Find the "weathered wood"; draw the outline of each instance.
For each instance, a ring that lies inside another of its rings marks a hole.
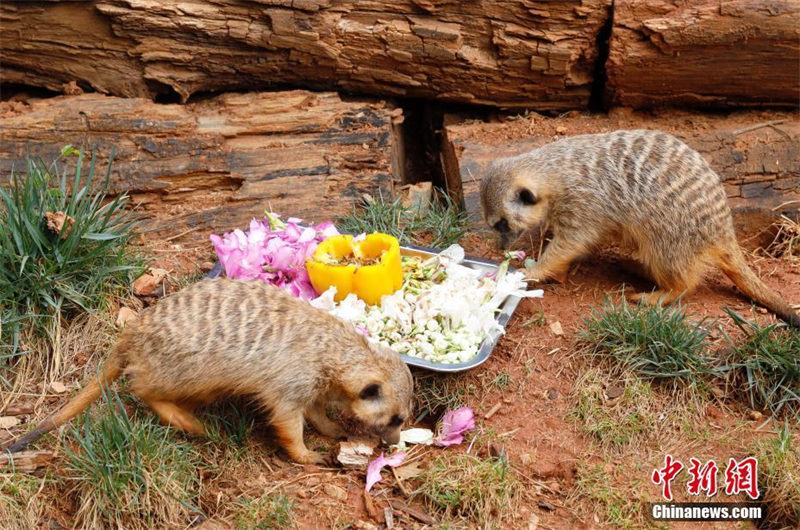
[[[157,104],[143,98],[121,98],[92,94],[59,97],[35,101],[29,105],[13,104],[15,110],[0,114],[0,177],[7,180],[12,167],[24,168],[26,154],[52,160],[66,143],[97,153],[102,171],[113,146],[117,149],[110,181],[111,192],[129,191],[143,214],[157,213],[142,230],[147,231],[167,229],[176,234],[191,227],[224,230],[244,225],[267,208],[312,220],[326,219],[349,208],[352,200],[366,193],[376,193],[378,187],[391,185],[393,152],[392,119],[399,111],[382,102],[344,101],[335,93],[313,93],[301,90],[269,93],[228,94],[187,105]],[[0,110],[13,105],[4,103]]]
[[[7,473],[11,472],[20,473],[33,473],[38,469],[48,465],[55,455],[52,451],[23,451],[16,453],[0,453],[0,471]]]
[[[609,94],[612,103],[638,107],[661,105],[723,106],[797,106],[800,92],[800,3],[796,0],[702,0],[691,2],[672,0],[615,0],[613,26],[608,60],[606,64]]]
[[[441,0],[400,0],[392,3],[367,0],[193,0],[175,3],[171,0],[94,0],[87,2],[37,2],[7,1],[2,3],[2,61],[11,81],[57,89],[70,80],[116,96],[152,96],[169,86],[184,100],[196,92],[291,85],[317,89],[339,89],[360,93],[429,98],[467,103],[561,109],[587,106],[598,53],[596,38],[609,17],[611,0],[551,0],[545,3],[516,0],[488,2]]]
[[[800,118],[794,113],[741,111],[727,116],[690,114],[674,112],[653,116],[621,110],[606,116],[573,112],[557,118],[549,118],[535,114],[502,123],[452,123],[446,127],[457,153],[467,209],[473,219],[480,219],[479,186],[488,163],[495,158],[520,154],[567,135],[593,133],[620,129],[647,128],[663,130],[682,139],[701,153],[718,173],[723,181],[740,233],[751,235],[763,229],[773,215],[771,210],[782,205],[785,211],[800,211],[800,200]],[[757,128],[753,126],[764,123],[779,123]]]

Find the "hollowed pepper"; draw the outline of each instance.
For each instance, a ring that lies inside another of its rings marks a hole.
[[[392,236],[380,233],[373,233],[359,240],[350,235],[341,235],[329,237],[319,244],[314,254],[305,264],[313,287],[320,295],[333,285],[337,290],[334,300],[338,302],[345,298],[348,294],[353,293],[368,304],[373,305],[380,303],[381,297],[395,292],[402,286],[403,276],[399,242]],[[370,261],[379,260],[374,264],[359,265],[358,262]]]

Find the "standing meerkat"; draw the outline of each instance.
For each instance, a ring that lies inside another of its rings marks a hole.
[[[202,434],[205,430],[192,411],[198,405],[232,395],[252,396],[269,415],[279,442],[293,460],[302,463],[322,463],[325,456],[309,450],[303,440],[304,418],[322,434],[331,437],[345,436],[343,429],[327,417],[326,408],[332,406],[392,444],[399,441],[400,429],[410,413],[413,384],[412,375],[397,353],[388,348],[372,344],[350,324],[264,283],[217,279],[201,281],[161,300],[124,329],[97,379],[92,380],[73,400],[10,447],[9,451],[19,451],[43,434],[68,422],[101,394],[101,388],[124,373],[129,380],[130,391],[155,411],[162,421],[193,434]]]
[[[762,305],[793,326],[800,327],[800,318],[778,294],[759,279],[747,264],[736,238],[725,191],[718,176],[700,154],[675,137],[659,131],[643,130],[623,130],[607,133],[581,135],[558,140],[528,153],[495,161],[482,182],[480,194],[484,220],[500,234],[500,246],[505,248],[526,231],[544,223],[550,226],[553,237],[540,259],[528,272],[532,279],[564,281],[571,263],[605,242],[618,242],[633,249],[633,253],[660,288],[656,292],[635,294],[632,299],[652,303],[669,303],[695,288],[709,265],[718,266],[746,296]]]

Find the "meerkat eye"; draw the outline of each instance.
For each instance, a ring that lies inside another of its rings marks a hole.
[[[380,397],[381,389],[380,384],[376,383],[372,383],[363,388],[359,395],[360,398],[365,400],[368,399],[375,399]]]
[[[398,427],[402,425],[405,420],[401,416],[397,415],[394,415],[388,424],[389,427]]]
[[[505,218],[502,218],[493,225],[493,228],[497,231],[502,233],[509,232],[510,230],[509,224]]]
[[[519,200],[522,204],[527,205],[534,205],[537,203],[537,199],[531,191],[525,188],[519,190],[518,195]]]

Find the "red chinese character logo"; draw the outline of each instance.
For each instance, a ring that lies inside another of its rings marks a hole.
[[[655,469],[652,474],[651,479],[654,484],[663,484],[663,494],[664,498],[671,501],[672,500],[671,485],[672,481],[684,467],[682,463],[673,459],[671,455],[667,454],[664,461],[664,467],[660,469]]]
[[[698,496],[701,491],[705,491],[707,496],[711,497],[715,495],[717,491],[717,477],[718,468],[714,460],[708,461],[704,466],[700,466],[700,461],[695,458],[690,458],[691,466],[688,471],[691,476],[690,480],[687,484],[688,494]]]
[[[730,459],[725,472],[726,485],[725,492],[728,495],[735,495],[744,492],[753,500],[758,499],[759,495],[757,480],[757,461],[754,457],[749,457],[737,463],[733,458]]]

